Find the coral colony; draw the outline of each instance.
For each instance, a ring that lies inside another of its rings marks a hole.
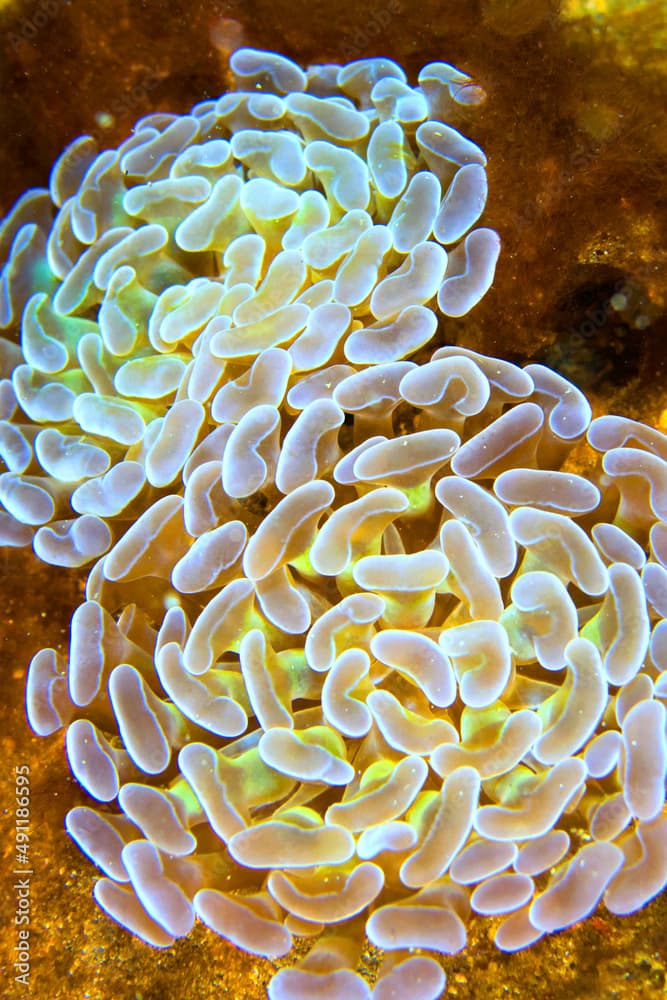
[[[589,915],[602,902],[614,915],[637,911],[667,883],[666,746],[667,651],[667,437],[621,415],[596,418],[580,390],[543,365],[517,366],[447,344],[446,317],[466,315],[492,283],[499,246],[497,233],[477,226],[487,195],[484,153],[450,124],[484,96],[471,79],[443,62],[423,67],[416,87],[386,58],[300,68],[281,56],[242,48],[230,60],[237,89],[181,115],[151,113],[118,148],[99,152],[88,137],[75,141],[54,165],[49,190],[29,190],[2,225],[0,450],[7,469],[0,477],[2,539],[58,566],[89,566],[86,600],[73,614],[68,657],[44,648],[28,667],[27,711],[33,729],[44,736],[63,728],[71,770],[94,803],[69,812],[67,831],[101,871],[94,898],[115,920],[157,948],[189,933],[196,918],[245,951],[274,958],[287,955],[295,937],[313,939],[307,958],[273,976],[270,1000],[437,998],[446,987],[439,957],[464,949],[469,919],[486,919],[499,949],[516,951]],[[366,937],[385,954],[373,987],[355,971]]]

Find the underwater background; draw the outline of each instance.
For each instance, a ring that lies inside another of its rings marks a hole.
[[[228,89],[228,54],[240,45],[273,49],[301,63],[342,62],[380,54],[398,61],[412,80],[422,64],[443,58],[481,81],[489,97],[476,116],[474,136],[489,156],[490,197],[484,223],[499,231],[503,247],[493,287],[471,316],[448,322],[447,333],[453,343],[520,363],[540,360],[581,386],[598,412],[622,413],[667,431],[664,379],[667,353],[664,183],[667,23],[661,2],[448,2],[357,4],[120,2],[110,5],[91,0],[0,1],[0,217],[26,187],[46,184],[51,165],[67,142],[84,133],[95,135],[101,147],[118,144],[139,117],[157,109],[178,112]],[[14,765],[31,766],[32,927],[30,997],[148,1000],[169,994],[182,1000],[210,997],[261,998],[276,964],[243,955],[198,924],[192,934],[164,952],[149,949],[100,913],[90,894],[95,870],[64,834],[63,815],[88,799],[64,768],[62,739],[39,740],[24,721],[24,674],[30,657],[44,645],[66,650],[70,615],[82,598],[85,573],[41,565],[28,549],[0,553],[2,730],[3,876],[9,886],[13,862],[12,811]],[[487,922],[472,923],[467,950],[442,960],[448,976],[448,998],[648,998],[665,996],[667,905],[664,894],[639,913],[619,920],[602,910],[572,930],[548,937],[517,955],[500,954],[490,941]],[[22,996],[22,986],[13,982],[14,935],[3,934],[0,953],[8,996]],[[13,895],[3,892],[0,913],[5,927],[13,920]],[[370,972],[379,960],[371,948],[364,956]]]

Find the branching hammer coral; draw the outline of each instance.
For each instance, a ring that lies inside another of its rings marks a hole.
[[[46,191],[24,195],[2,229],[2,316],[21,341],[5,340],[2,500],[6,538],[57,564],[91,563],[85,603],[73,615],[68,657],[43,649],[29,666],[26,704],[31,725],[43,736],[64,728],[71,771],[102,808],[78,807],[67,816],[67,830],[102,872],[94,897],[114,919],[157,948],[188,934],[197,918],[245,951],[285,957],[295,936],[315,939],[307,958],[273,977],[269,998],[370,997],[372,988],[355,970],[365,934],[386,956],[371,995],[380,1000],[403,993],[436,1000],[446,985],[437,956],[462,950],[470,917],[499,918],[497,947],[514,951],[589,915],[602,900],[614,914],[637,910],[666,884],[667,654],[666,438],[621,416],[597,417],[577,387],[539,364],[519,367],[454,346],[432,348],[440,315],[463,315],[491,285],[499,241],[489,229],[473,229],[486,201],[484,154],[445,121],[458,104],[474,104],[481,94],[469,79],[443,63],[426,66],[415,89],[387,59],[303,70],[279,56],[240,49],[230,61],[239,89],[184,116],[151,115],[119,149],[96,155],[84,139],[65,152],[52,174],[51,196],[59,211],[51,224]],[[590,479],[578,474],[570,457],[575,446],[597,456]]]
[[[467,312],[492,282],[499,244],[495,232],[482,228],[471,231],[486,201],[485,157],[479,148],[441,120],[471,88],[445,63],[424,68],[424,88],[409,88],[399,67],[387,60],[363,61],[344,67],[311,67],[307,74],[283,58],[240,49],[231,59],[238,90],[194,107],[188,116],[154,114],[138,122],[133,135],[117,149],[97,153],[88,137],[71,144],[53,169],[49,190],[31,190],[13,207],[0,232],[0,324],[20,333],[20,350],[13,339],[2,341],[0,454],[8,470],[0,475],[1,529],[5,544],[32,544],[40,558],[59,565],[82,566],[106,552],[125,524],[180,478],[194,449],[218,423],[230,433],[223,474],[224,492],[238,499],[271,480],[281,428],[302,406],[296,401],[277,412],[285,388],[293,398],[320,377],[326,382],[379,362],[399,362],[433,340],[437,324],[432,305],[453,316]],[[314,423],[309,409],[291,438],[295,449]],[[251,413],[250,401],[264,405]]]

